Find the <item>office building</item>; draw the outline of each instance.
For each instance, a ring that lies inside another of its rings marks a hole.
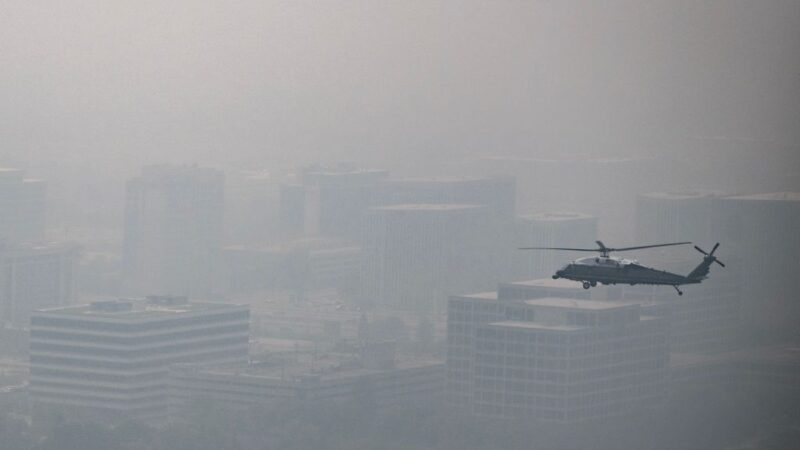
[[[162,292],[179,295],[195,294],[206,295],[212,290],[213,268],[217,258],[222,238],[224,195],[224,176],[218,170],[186,166],[161,165],[144,167],[141,176],[128,181],[125,216],[123,261],[126,292],[140,295],[152,292]]]
[[[484,289],[496,282],[498,269],[497,245],[491,237],[496,233],[495,224],[487,208],[482,206],[453,204],[410,204],[375,208],[368,217],[364,246],[365,260],[363,291],[364,301],[389,308],[422,312],[443,311],[447,296],[475,289]]]
[[[380,187],[379,202],[383,206],[403,204],[471,204],[485,206],[494,217],[512,219],[516,210],[516,181],[513,177],[505,176],[493,176],[491,177],[451,177],[394,179],[383,182]]]
[[[796,255],[800,254],[800,235],[797,231],[800,227],[800,192],[778,192],[750,195],[723,197],[717,201],[714,214],[715,228],[721,235],[719,239],[723,244],[725,258],[734,258],[738,263],[742,289],[742,315],[750,332],[759,336],[786,337],[797,338],[800,334],[797,325],[800,321],[800,304],[797,300],[797,272]]]
[[[76,292],[74,269],[79,249],[76,245],[47,243],[39,244],[29,244],[0,244],[0,322],[16,327],[24,327],[28,325],[31,312],[37,309],[64,306],[74,303]]]
[[[100,301],[91,304],[38,311],[31,317],[30,350],[30,393],[37,411],[46,416],[57,414],[111,421],[133,418],[155,417],[166,413],[167,399],[167,373],[170,366],[177,363],[225,363],[246,362],[248,354],[249,326],[249,311],[246,307],[228,304],[190,302],[184,297],[153,296],[143,300]]]
[[[44,235],[46,224],[46,190],[45,183],[41,180],[26,178],[24,170],[9,168],[0,168],[0,239],[10,243],[41,240]]]
[[[221,250],[220,275],[224,278],[219,285],[228,293],[264,290],[339,288],[357,289],[362,263],[362,249],[358,246],[340,239],[326,238],[308,238],[264,246],[227,246]]]
[[[372,207],[378,204],[378,187],[388,176],[388,171],[375,169],[362,169],[350,164],[337,164],[331,166],[313,165],[303,168],[297,183],[287,183],[282,186],[280,195],[281,225],[285,238],[314,237],[318,236],[343,238],[358,241],[361,235],[363,215]]]
[[[721,195],[710,191],[696,191],[692,192],[638,194],[636,201],[636,241],[643,244],[690,241],[702,246],[711,246],[720,239],[712,228],[712,218],[715,200]]]
[[[495,293],[451,297],[448,306],[447,398],[451,406],[479,415],[518,419],[524,417],[546,421],[570,423],[631,413],[660,403],[665,393],[668,356],[668,323],[666,319],[644,315],[638,302],[614,302],[547,297],[530,300],[499,299]]]
[[[586,214],[567,212],[552,212],[521,216],[516,219],[514,248],[527,247],[555,247],[592,248],[596,246],[595,241],[597,237],[597,218]],[[513,278],[535,279],[549,277],[564,264],[565,259],[575,255],[562,252],[543,250],[516,250],[514,254],[514,269]]]
[[[197,400],[212,402],[215,407],[240,410],[255,406],[267,409],[278,409],[293,405],[320,407],[354,404],[361,408],[388,408],[406,405],[431,405],[440,399],[444,380],[444,365],[441,361],[424,359],[396,358],[383,348],[375,350],[382,354],[377,363],[364,356],[329,353],[323,355],[299,354],[288,360],[277,359],[241,364],[201,367],[180,364],[172,369],[170,387],[171,403],[178,414]]]

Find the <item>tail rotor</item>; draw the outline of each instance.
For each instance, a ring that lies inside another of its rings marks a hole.
[[[699,247],[695,245],[694,248],[698,251],[704,255],[704,259],[709,260],[712,262],[716,263],[723,267],[726,267],[725,264],[718,260],[716,256],[714,256],[715,251],[717,250],[721,243],[716,243],[712,249],[710,253],[705,251]]]

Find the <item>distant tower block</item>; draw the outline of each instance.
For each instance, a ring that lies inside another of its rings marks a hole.
[[[562,247],[582,247],[593,246],[597,236],[597,218],[586,214],[571,212],[552,212],[522,216],[517,219],[515,234],[515,247],[530,247],[534,246],[549,247],[557,246]],[[515,270],[514,279],[532,279],[549,277],[571,257],[562,253],[544,250],[534,251],[516,251],[514,261]],[[577,257],[582,255],[576,253],[572,256]]]
[[[685,241],[691,241],[701,245],[711,245],[720,238],[714,235],[712,227],[713,202],[720,197],[719,193],[708,191],[695,191],[693,192],[667,193],[651,193],[638,195],[636,205],[636,241],[643,243],[651,243]]]
[[[127,187],[123,256],[127,291],[136,294],[151,292],[164,292],[183,295],[190,294],[205,295],[211,290],[212,267],[217,257],[222,238],[224,199],[224,175],[218,170],[188,166],[161,165],[142,168],[142,175],[129,181]]]
[[[497,275],[494,241],[487,236],[493,236],[495,223],[486,207],[460,204],[410,204],[375,208],[368,218],[365,247],[365,275],[363,281],[364,300],[391,308],[424,312],[442,310],[448,295],[490,286]]]
[[[0,239],[9,242],[36,241],[43,238],[46,224],[46,194],[45,183],[40,180],[25,178],[23,170],[8,168],[0,168]]]

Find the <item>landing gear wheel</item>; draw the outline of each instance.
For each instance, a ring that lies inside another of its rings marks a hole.
[[[590,282],[586,281],[585,280],[582,284],[584,289],[588,289],[592,286]]]
[[[595,281],[591,281],[590,283],[591,287],[593,287],[597,286],[597,282]]]

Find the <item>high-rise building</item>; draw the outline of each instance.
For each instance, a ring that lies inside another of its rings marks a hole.
[[[796,255],[800,254],[800,200],[800,192],[778,192],[720,198],[717,202],[714,214],[714,229],[720,234],[719,241],[723,243],[724,255],[731,255],[740,266],[738,272],[741,276],[743,317],[746,326],[757,335],[788,336],[798,337],[800,318],[800,304],[797,300],[797,270]]]
[[[182,295],[191,294],[205,295],[212,289],[212,271],[222,240],[224,194],[224,175],[218,170],[185,166],[161,165],[144,167],[141,176],[128,181],[125,218],[123,262],[125,273],[125,290],[136,295],[152,292],[163,292]]]
[[[635,198],[637,193],[652,190],[664,189],[664,163],[654,158],[631,158],[623,157],[601,158],[518,158],[493,156],[476,160],[477,169],[482,173],[498,173],[514,175],[517,180],[517,203],[519,211],[551,211],[566,210],[583,212],[599,218],[598,234],[603,241],[628,244],[634,231],[633,225]],[[577,183],[570,180],[582,180]]]
[[[448,295],[491,286],[497,279],[497,244],[489,237],[496,234],[492,218],[487,208],[482,206],[453,204],[410,204],[375,208],[368,217],[364,243],[365,260],[363,291],[364,301],[390,308],[425,312],[443,310]]]
[[[44,235],[46,223],[46,200],[45,183],[40,180],[25,178],[25,172],[19,169],[0,168],[0,239],[10,242],[35,241],[42,239]]]
[[[637,197],[636,210],[636,231],[637,241],[642,244],[653,243],[689,241],[702,245],[713,245],[720,237],[715,235],[712,225],[712,217],[714,209],[714,202],[720,195],[710,191],[698,191],[696,192],[664,193],[656,193],[642,194]]]
[[[378,204],[378,187],[388,176],[388,171],[375,169],[361,169],[349,164],[341,164],[332,166],[313,165],[303,169],[300,180],[294,184],[286,184],[282,186],[280,200],[282,230],[285,238],[312,237],[316,236],[344,238],[357,241],[361,237],[363,215],[372,207]]]
[[[553,212],[536,214],[518,217],[515,226],[515,238],[514,247],[563,247],[594,248],[597,237],[597,218],[586,214],[567,212]],[[514,267],[513,278],[535,279],[549,277],[564,264],[565,254],[561,252],[542,250],[517,250],[514,254]]]
[[[0,322],[16,327],[27,327],[31,312],[37,309],[70,305],[75,300],[75,288],[74,267],[78,252],[78,247],[70,244],[0,244]]]
[[[249,311],[247,307],[229,304],[188,302],[185,297],[154,296],[143,300],[102,301],[84,305],[38,311],[31,316],[30,351],[30,392],[37,413],[46,415],[56,413],[83,416],[101,420],[118,420],[135,417],[153,417],[165,414],[167,405],[167,378],[169,366],[178,363],[234,363],[247,361],[249,333]]]
[[[387,180],[381,185],[379,199],[380,205],[412,204],[469,204],[485,206],[494,217],[512,219],[516,210],[516,181],[513,177],[505,176],[467,178],[453,177]]]
[[[451,297],[448,308],[447,398],[452,405],[479,415],[518,419],[527,418],[566,423],[626,414],[659,404],[665,394],[668,357],[668,323],[666,319],[644,315],[638,302],[607,302],[549,297],[527,300],[498,299],[493,293]]]

